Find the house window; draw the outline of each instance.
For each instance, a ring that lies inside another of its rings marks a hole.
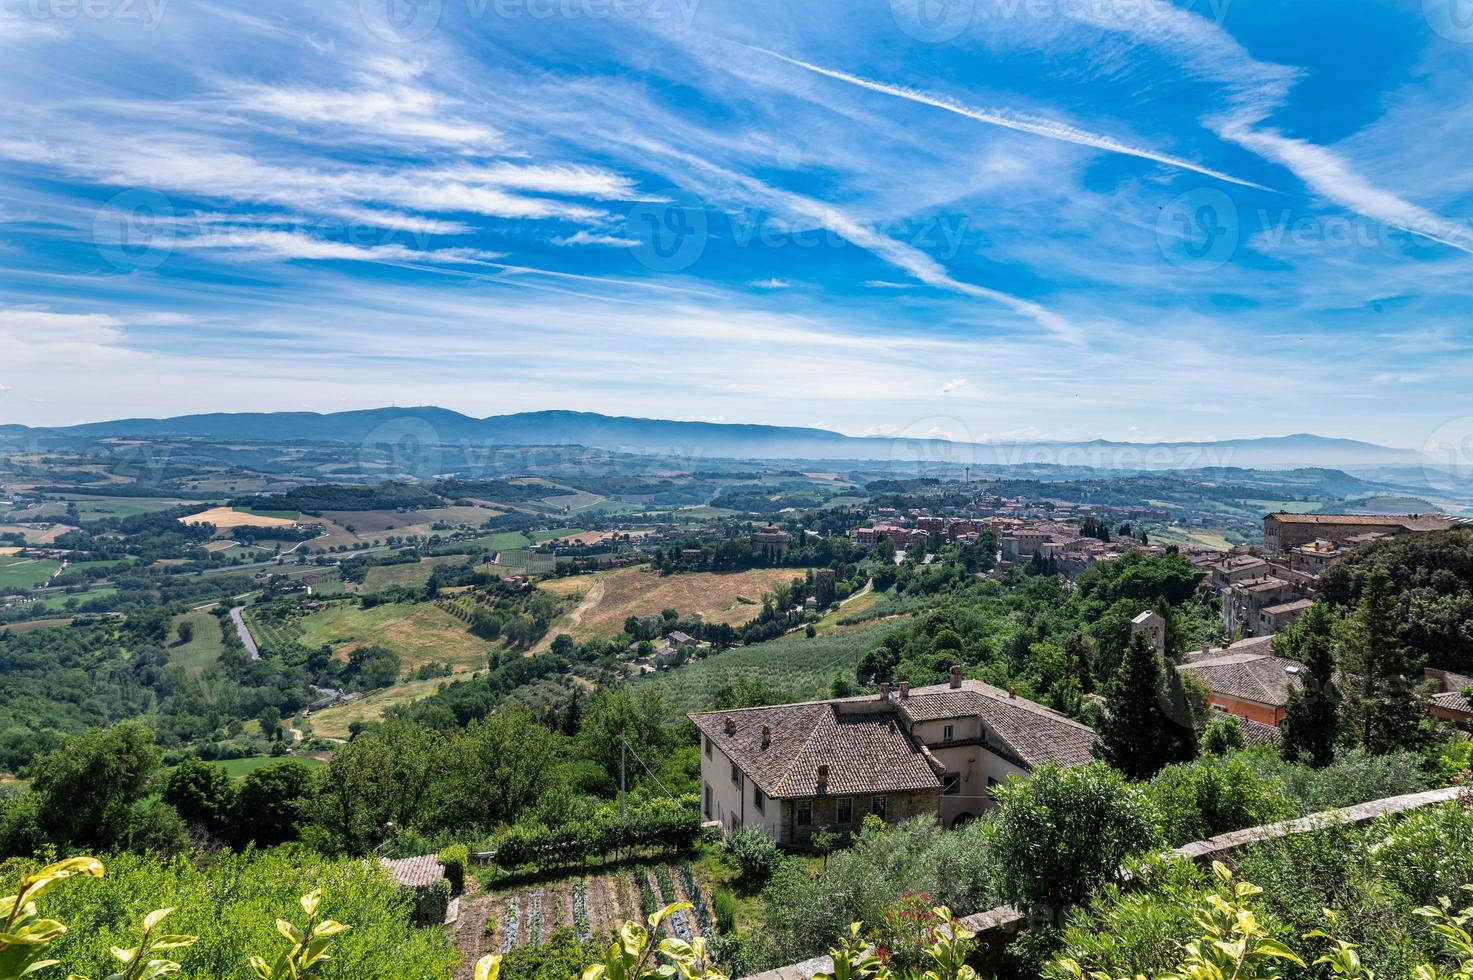
[[[955,795],[960,792],[961,784],[961,778],[959,773],[948,773],[943,776],[942,783],[942,793],[945,795]]]
[[[807,827],[811,825],[812,821],[812,813],[811,802],[806,800],[797,802],[796,809],[796,822],[799,827]]]
[[[952,741],[954,737],[954,726],[950,724],[944,726],[943,737],[943,741]]]
[[[871,806],[871,813],[877,816],[882,820],[886,820],[886,797],[877,795],[872,797]]]
[[[754,784],[753,801],[755,809],[760,813],[765,813],[765,800],[764,795],[760,788]]]
[[[847,824],[852,823],[853,817],[853,798],[845,797],[839,799],[837,803],[837,822],[841,824]]]
[[[704,739],[705,754],[709,759],[712,755],[712,751],[713,743],[709,736]]]
[[[731,780],[733,784],[740,785],[741,775],[739,768],[735,763],[732,763],[730,772],[731,776]]]
[[[709,783],[704,783],[704,813],[707,818],[711,818],[713,808],[712,804],[713,796],[713,792]]]

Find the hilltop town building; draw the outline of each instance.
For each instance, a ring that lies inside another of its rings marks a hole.
[[[948,828],[975,817],[992,804],[989,788],[1047,762],[1071,767],[1092,761],[1095,731],[1045,707],[977,681],[962,680],[960,668],[953,668],[949,683],[910,690],[904,683],[892,694],[887,684],[877,696],[690,714],[700,733],[703,815],[731,830],[760,827],[782,846],[811,847],[813,833],[824,827],[842,834],[855,832],[869,813],[892,822],[918,815],[932,815]]]
[[[1381,515],[1333,514],[1293,514],[1281,512],[1264,516],[1264,553],[1271,558],[1287,558],[1294,549],[1319,539],[1330,542],[1346,542],[1359,535],[1372,534],[1394,535],[1445,530],[1453,526],[1453,521],[1440,514]]]

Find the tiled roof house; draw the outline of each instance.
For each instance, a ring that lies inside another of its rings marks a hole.
[[[957,669],[950,683],[865,697],[690,714],[702,737],[702,802],[705,816],[730,828],[761,827],[783,846],[808,847],[813,833],[822,827],[841,833],[854,832],[871,812],[891,821],[930,814],[949,826],[976,816],[991,803],[989,787],[1044,764],[1075,765],[1091,762],[1096,737],[1093,730],[1054,711],[980,682],[962,680]]]

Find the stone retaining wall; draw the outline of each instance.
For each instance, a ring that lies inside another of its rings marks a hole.
[[[1461,790],[1456,786],[1442,789],[1382,799],[1315,814],[1303,818],[1234,831],[1165,852],[1167,857],[1181,856],[1200,864],[1229,859],[1235,852],[1255,844],[1316,830],[1332,824],[1364,825],[1381,817],[1456,799]],[[970,961],[979,971],[992,970],[1001,959],[1006,948],[1025,926],[1027,917],[1014,906],[1003,906],[962,918],[961,925],[976,934],[976,947]],[[815,974],[833,971],[831,957],[824,956],[756,975],[747,980],[810,980]]]

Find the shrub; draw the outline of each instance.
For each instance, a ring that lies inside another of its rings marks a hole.
[[[139,921],[154,908],[175,907],[169,920],[170,930],[201,937],[182,958],[188,977],[238,978],[251,975],[248,958],[278,950],[283,942],[276,923],[303,895],[321,887],[323,912],[354,927],[336,939],[331,960],[321,965],[322,980],[448,976],[459,958],[435,933],[415,931],[409,924],[409,897],[377,869],[356,860],[325,860],[310,852],[291,847],[249,854],[219,853],[204,868],[185,860],[123,854],[108,856],[105,876],[74,882],[45,894],[45,913],[70,927],[46,957],[61,960],[66,972],[95,977],[111,976],[118,964],[110,949],[137,946]],[[18,879],[36,868],[34,861],[11,861],[0,865],[0,894],[13,894]]]
[[[759,828],[744,828],[731,834],[723,844],[722,853],[736,865],[743,881],[749,886],[761,886],[769,880],[782,862],[782,856],[774,840]]]
[[[429,885],[413,889],[414,901],[413,922],[423,925],[438,925],[444,923],[451,898],[451,885],[448,879],[441,878]]]
[[[1085,766],[1063,769],[1050,765],[1038,768],[1028,780],[1014,778],[994,791],[1000,805],[990,838],[998,868],[998,881],[1007,897],[1026,908],[1032,916],[1055,922],[1066,909],[1082,901],[1094,887],[1116,878],[1126,856],[1153,848],[1158,839],[1156,817],[1143,789],[1127,782],[1121,774],[1100,762]]]
[[[1419,792],[1431,788],[1433,781],[1424,770],[1422,755],[1405,751],[1376,756],[1358,748],[1338,752],[1332,763],[1321,769],[1283,760],[1276,753],[1266,749],[1248,750],[1238,756],[1261,776],[1278,780],[1293,800],[1299,816],[1387,797]]]
[[[1150,782],[1149,795],[1158,815],[1168,845],[1180,845],[1230,831],[1293,817],[1294,806],[1277,780],[1260,776],[1247,764],[1235,758],[1224,761],[1210,756],[1191,763],[1168,766]]]
[[[438,858],[445,870],[445,876],[448,880],[453,894],[458,895],[464,891],[464,884],[469,855],[468,847],[463,844],[456,844],[445,848],[439,852]]]
[[[735,896],[729,891],[723,889],[715,891],[712,897],[713,912],[718,930],[724,935],[735,932],[737,904]]]

